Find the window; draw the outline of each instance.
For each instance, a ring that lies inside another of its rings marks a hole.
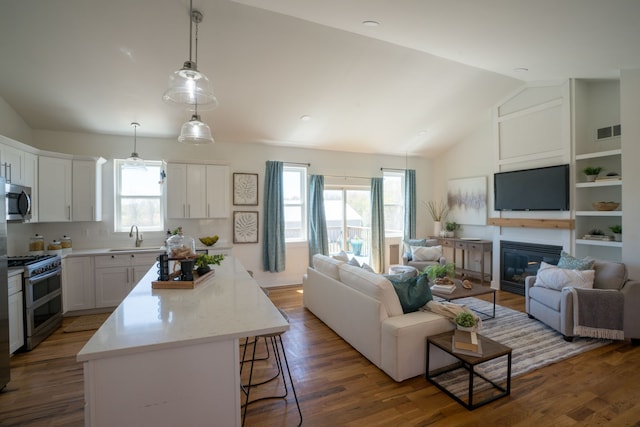
[[[129,232],[132,226],[137,224],[139,231],[164,231],[164,217],[162,212],[163,198],[162,184],[159,182],[163,165],[162,161],[145,161],[146,170],[142,169],[130,168],[125,160],[115,159],[114,164],[115,188],[114,195],[115,199],[114,226],[116,232]]]
[[[325,211],[330,254],[335,254],[342,250],[367,260],[370,255],[371,209],[370,192],[369,188],[344,188],[334,187],[325,189],[324,194]]]
[[[284,215],[285,217],[285,242],[292,242],[305,241],[307,238],[307,197],[306,193],[307,183],[307,171],[305,167],[285,166],[283,168]]]
[[[403,236],[404,230],[404,172],[392,172],[384,171],[384,182],[383,186],[384,192],[384,210],[385,232],[385,237]]]

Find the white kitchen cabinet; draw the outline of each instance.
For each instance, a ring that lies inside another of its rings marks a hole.
[[[73,221],[102,221],[102,166],[106,159],[100,158],[95,160],[72,160],[72,212],[71,217]]]
[[[229,216],[229,176],[228,167],[223,165],[215,165],[168,163],[167,168],[167,218],[225,218]]]
[[[0,147],[0,176],[4,177],[7,183],[25,185],[23,173],[24,165],[24,156],[25,152],[17,148],[2,144]]]
[[[10,354],[15,352],[24,345],[24,318],[23,297],[22,284],[23,278],[22,274],[18,274],[9,276],[8,281],[9,309],[9,350]]]
[[[63,306],[63,312],[66,313],[72,311],[92,309],[96,307],[94,272],[94,256],[87,256],[79,257],[73,256],[63,258],[62,278]]]
[[[39,156],[38,165],[38,196],[37,205],[39,222],[66,222],[71,221],[72,181],[72,159],[43,156]]]
[[[118,306],[136,284],[156,262],[156,258],[161,252],[155,253],[127,253],[95,256],[95,292],[96,308],[111,307]]]

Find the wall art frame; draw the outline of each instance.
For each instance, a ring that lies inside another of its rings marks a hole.
[[[449,221],[454,221],[459,224],[476,225],[486,225],[487,221],[487,180],[486,176],[480,176],[471,178],[453,179],[448,181],[447,203],[449,208],[447,219]]]
[[[259,213],[256,211],[233,211],[233,243],[243,244],[244,243],[258,243],[259,221]]]
[[[258,173],[233,173],[233,204],[239,206],[258,206]]]

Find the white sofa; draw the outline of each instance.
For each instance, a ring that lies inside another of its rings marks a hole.
[[[426,337],[454,329],[454,325],[446,318],[430,311],[420,311],[404,314],[399,300],[391,282],[384,277],[327,256],[316,254],[313,258],[314,268],[309,267],[303,281],[303,305],[370,361],[398,382],[423,374],[425,370]],[[436,354],[431,361],[431,366],[438,367],[451,362],[451,357]]]

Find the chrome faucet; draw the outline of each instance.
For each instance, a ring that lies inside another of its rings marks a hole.
[[[134,224],[131,228],[129,235],[131,237],[133,237],[133,231],[135,227],[135,247],[140,247],[143,241],[142,233],[139,233],[138,226]]]

